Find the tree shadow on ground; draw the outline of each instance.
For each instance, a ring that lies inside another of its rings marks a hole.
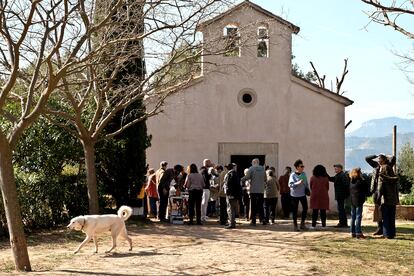
[[[320,228],[316,231],[308,230],[297,232],[292,231],[292,223],[288,220],[278,220],[276,224],[272,225],[264,225],[251,226],[246,223],[239,220],[236,229],[226,229],[215,221],[210,221],[201,226],[175,225],[163,223],[148,225],[139,229],[132,226],[129,231],[132,235],[142,235],[157,236],[161,239],[163,235],[180,237],[184,237],[192,239],[190,245],[195,245],[203,240],[221,242],[237,243],[249,246],[273,247],[277,246],[281,247],[300,246],[305,246],[308,241],[316,241],[328,240],[332,242],[344,242],[350,240],[349,228],[337,228],[330,226],[324,228]],[[253,242],[251,240],[238,238],[238,231],[250,232],[253,236],[258,229],[261,235],[266,235],[267,231],[272,238],[263,243]],[[414,229],[407,226],[397,226],[397,240],[414,240]],[[375,226],[364,226],[364,233],[375,232]],[[272,235],[272,232],[283,232],[283,235]],[[162,248],[177,246],[175,244],[161,247]],[[375,239],[369,236],[368,239]]]
[[[349,234],[349,228],[335,228],[331,226],[324,228],[319,227],[317,231],[310,230],[298,232],[292,231],[292,224],[291,220],[278,220],[275,225],[264,225],[251,226],[243,220],[237,220],[236,229],[229,230],[220,225],[215,221],[210,221],[201,226],[175,225],[167,223],[161,223],[148,221],[146,224],[141,221],[136,222],[132,221],[127,224],[127,228],[130,235],[172,235],[193,238],[194,243],[200,242],[199,239],[205,239],[219,241],[229,241],[237,236],[237,231],[250,231],[253,235],[256,230],[270,232],[283,232],[288,234],[279,239],[292,244],[296,243],[297,238],[305,235],[307,239],[316,239],[320,236],[325,236],[331,233],[342,234]],[[48,231],[45,230],[32,233],[27,236],[28,246],[34,246],[51,243],[56,244],[66,244],[72,242],[80,242],[84,240],[85,234],[81,232],[70,230],[64,228],[56,230]],[[397,225],[397,235],[396,239],[410,240],[414,240],[414,228],[403,225]],[[363,226],[363,233],[373,233],[377,228],[373,225]],[[8,239],[0,240],[0,249],[7,249],[10,245]],[[320,233],[320,235],[313,235],[307,238],[306,233]],[[102,236],[106,236],[104,232]]]
[[[109,276],[126,276],[139,275],[135,273],[130,274],[120,273],[109,273],[101,271],[92,271],[68,269],[64,269],[62,270],[56,270],[57,273],[69,273],[69,275],[90,275]]]
[[[154,250],[150,251],[131,252],[119,253],[120,252],[108,253],[102,257],[105,258],[121,258],[139,256],[150,256],[165,255],[180,256],[183,254],[177,253],[161,253],[157,252]]]

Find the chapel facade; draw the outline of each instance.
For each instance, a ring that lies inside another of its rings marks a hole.
[[[245,1],[240,4],[212,19],[201,24],[198,30],[202,32],[204,42],[221,40],[227,50],[222,54],[207,55],[209,51],[213,53],[216,47],[224,46],[213,42],[213,48],[205,49],[203,74],[182,91],[168,99],[163,113],[147,120],[148,133],[152,135],[151,147],[147,151],[147,160],[150,166],[157,168],[160,161],[165,160],[172,166],[176,164],[188,165],[194,163],[201,167],[202,160],[207,158],[218,164],[236,163],[241,171],[250,165],[252,158],[258,157],[263,164],[275,167],[278,174],[282,173],[285,166],[292,166],[295,160],[302,159],[309,178],[315,165],[322,164],[327,168],[329,174],[333,174],[332,164],[344,163],[345,149],[345,108],[353,103],[350,99],[337,94],[295,76],[291,74],[292,35],[299,33],[299,27],[249,1]],[[334,210],[333,186],[330,190],[331,205]]]

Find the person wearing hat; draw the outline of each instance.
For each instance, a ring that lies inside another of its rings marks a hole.
[[[348,228],[347,217],[345,209],[345,201],[349,196],[350,192],[350,188],[349,179],[343,170],[342,164],[334,164],[334,168],[336,175],[333,177],[329,177],[329,182],[334,182],[335,198],[337,202],[337,207],[339,219],[338,224],[334,227]]]

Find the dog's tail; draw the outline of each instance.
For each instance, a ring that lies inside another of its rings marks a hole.
[[[132,215],[133,211],[131,207],[127,206],[121,206],[118,211],[117,213],[119,217],[125,221]]]

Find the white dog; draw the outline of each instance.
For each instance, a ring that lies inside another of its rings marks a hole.
[[[85,239],[74,252],[75,254],[88,242],[93,239],[95,246],[95,253],[99,252],[97,244],[96,234],[101,233],[107,231],[111,231],[112,241],[112,246],[106,253],[112,251],[116,246],[117,237],[120,235],[121,236],[128,241],[130,247],[128,251],[132,251],[132,241],[128,234],[125,226],[125,222],[132,214],[132,208],[125,206],[121,206],[116,215],[112,214],[104,215],[91,215],[79,216],[72,219],[67,227],[67,228],[72,229],[79,231],[83,231],[86,235]]]

